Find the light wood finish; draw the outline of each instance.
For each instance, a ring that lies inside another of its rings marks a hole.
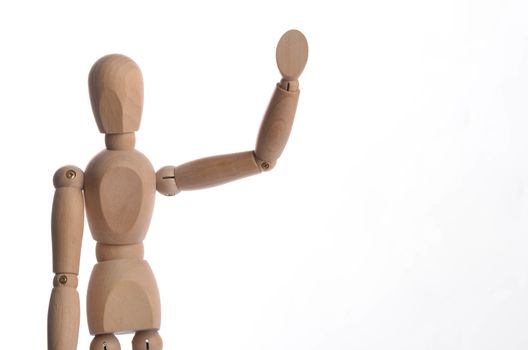
[[[53,202],[51,223],[53,258],[53,270],[56,274],[53,280],[53,287],[50,298],[48,314],[48,350],[74,350],[77,346],[80,317],[79,295],[77,291],[79,266],[84,220],[84,202],[82,192],[84,180],[83,172],[75,166],[66,166],[59,169],[54,175],[53,182],[56,189]]]
[[[95,336],[90,345],[90,350],[120,350],[121,348],[118,339],[112,334],[103,334],[105,335],[101,335]]]
[[[142,259],[144,254],[142,242],[147,232],[153,210],[156,185],[154,169],[146,157],[134,149],[135,143],[134,132],[139,129],[143,100],[143,84],[140,70],[132,60],[122,55],[108,55],[96,62],[90,73],[89,82],[92,107],[100,131],[106,133],[105,142],[107,149],[95,156],[87,166],[84,187],[87,217],[92,235],[97,242],[96,253],[99,263],[94,266],[88,286],[87,307],[88,324],[91,334],[108,334],[160,328],[160,300],[156,282],[148,263]],[[93,340],[98,344],[99,339],[106,339],[107,335]]]
[[[300,91],[287,91],[282,88],[277,86],[268,107],[261,125],[257,140],[256,150],[255,154],[259,163],[264,170],[271,170],[275,165],[277,160],[281,155],[287,143],[293,123]]]
[[[107,134],[118,133],[133,132],[139,130],[143,105],[143,80],[141,72],[139,68],[135,62],[126,56],[115,54],[102,57],[94,64],[89,74],[89,87],[90,97],[93,113],[100,131]]]
[[[106,261],[110,260],[131,259],[143,259],[144,255],[144,247],[143,243],[126,245],[111,245],[100,243],[96,243],[96,257],[98,262]]]
[[[105,143],[108,150],[130,150],[134,149],[135,145],[135,134],[131,132],[130,133],[110,134],[105,134]]]
[[[147,232],[151,219],[154,203],[156,188],[156,181],[154,169],[148,159],[142,154],[136,150],[120,151],[113,151],[103,150],[88,164],[85,174],[85,184],[84,188],[87,217],[91,232],[95,240],[101,243],[118,245],[123,244],[134,244],[142,242]]]
[[[276,59],[279,70],[285,80],[294,81],[298,79],[304,69],[307,62],[308,54],[308,44],[304,35],[299,30],[290,30],[282,36],[277,46],[276,53]]]
[[[84,202],[82,192],[83,182],[83,173],[79,168],[72,166],[65,166],[58,170],[54,176],[54,185],[56,188],[53,202],[51,226],[52,236],[53,258],[53,271],[56,273],[71,273],[78,274],[84,222]]]
[[[76,274],[62,273],[58,274],[56,274],[53,280],[53,286],[56,287],[66,287],[77,288],[78,286],[78,278]]]
[[[176,187],[180,190],[192,190],[201,189],[222,184],[259,173],[260,171],[254,159],[253,152],[249,151],[200,159],[175,167],[173,171],[173,178],[161,179],[164,180],[175,181]]]
[[[175,182],[178,188],[182,190],[193,190],[206,188],[222,184],[253,175],[258,174],[260,171],[255,161],[252,151],[210,157],[196,160],[179,166],[174,169]]]
[[[132,341],[132,350],[162,350],[163,346],[162,338],[157,331],[141,331],[136,333]]]
[[[158,192],[164,195],[169,196],[173,196],[180,192],[180,190],[177,186],[175,180],[174,166],[165,166],[158,170],[156,174],[156,188]]]
[[[290,81],[291,80],[282,79],[281,80],[279,83],[279,87],[287,91],[289,91],[293,92],[298,91],[299,85],[299,84],[298,80]]]
[[[121,260],[113,260],[101,262],[95,265],[90,278],[87,296],[87,312],[89,329],[91,334],[100,334],[120,332],[129,332],[139,330],[159,329],[161,318],[160,300],[157,285],[153,274],[147,262],[140,259],[125,259]]]
[[[296,30],[290,30],[282,36],[277,46],[276,55],[277,64],[283,78],[277,86],[269,104],[262,122],[258,136],[255,154],[259,166],[264,170],[270,170],[276,165],[276,161],[281,155],[285,147],[289,137],[293,123],[299,97],[299,84],[297,80],[304,69],[308,56],[308,45],[306,39],[302,33]]]
[[[53,178],[56,189],[53,206],[52,221],[54,287],[51,294],[48,316],[48,350],[76,350],[79,324],[79,297],[77,292],[79,264],[85,206],[92,237],[97,241],[96,254],[98,262],[94,267],[88,284],[87,301],[87,314],[90,333],[96,335],[90,346],[90,350],[117,350],[121,347],[114,333],[136,332],[132,344],[134,350],[162,350],[163,343],[157,331],[161,322],[160,298],[156,281],[149,265],[143,258],[144,253],[143,242],[151,220],[156,190],[166,195],[173,195],[182,190],[194,190],[222,184],[272,169],[283,151],[290,133],[299,96],[298,79],[306,63],[308,51],[306,40],[300,32],[293,30],[283,35],[277,46],[276,59],[283,79],[277,85],[261,125],[255,150],[200,159],[175,167],[171,166],[163,167],[156,174],[148,159],[135,149],[135,132],[140,125],[143,102],[143,81],[140,69],[130,58],[122,55],[110,55],[103,57],[94,64],[89,75],[89,91],[93,111],[99,130],[105,134],[106,149],[97,154],[89,163],[84,173],[78,168],[69,166],[59,169]]]
[[[61,286],[54,287],[51,294],[48,312],[48,350],[77,350],[80,314],[80,307],[79,296],[77,290],[70,287]],[[19,346],[15,345],[15,348]]]
[[[157,172],[156,183],[157,190],[161,193],[167,195],[174,195],[183,190],[192,190],[205,188],[221,184],[273,169],[277,160],[281,155],[286,145],[291,131],[299,97],[299,88],[298,78],[306,65],[308,54],[308,45],[306,39],[302,33],[296,30],[290,30],[282,36],[277,46],[276,57],[278,68],[282,75],[282,79],[276,87],[261,124],[255,151],[205,158],[187,163],[174,168],[174,174],[172,174],[172,167],[163,167]]]

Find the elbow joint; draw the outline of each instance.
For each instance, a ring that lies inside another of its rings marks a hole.
[[[255,160],[260,170],[260,171],[265,172],[272,170],[275,166],[276,164],[276,160],[271,161],[259,159],[255,154]]]

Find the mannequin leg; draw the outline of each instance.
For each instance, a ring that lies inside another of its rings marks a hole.
[[[147,331],[137,331],[132,341],[132,346],[133,350],[162,350],[163,346],[162,338],[161,337],[156,330],[151,330]]]
[[[102,334],[100,335],[96,335],[92,341],[90,345],[90,350],[120,350],[121,348],[118,339],[112,334]]]

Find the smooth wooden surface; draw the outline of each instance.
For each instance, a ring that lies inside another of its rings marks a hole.
[[[297,80],[303,71],[307,62],[308,56],[308,44],[304,35],[299,30],[290,30],[283,35],[279,41],[276,51],[276,59],[279,70],[285,80],[293,81]]]
[[[193,190],[200,189],[222,184],[259,173],[260,171],[254,159],[253,152],[249,151],[200,159],[184,164],[174,168],[174,178],[177,188],[181,190]]]
[[[120,350],[121,348],[120,344],[116,336],[112,334],[103,334],[105,335],[101,335],[95,336],[90,345],[90,350]]]
[[[132,340],[132,350],[162,350],[163,346],[163,342],[161,337],[157,331],[141,331],[136,333]]]
[[[276,59],[279,70],[282,74],[282,78],[275,90],[262,121],[257,139],[255,154],[257,162],[263,170],[270,170],[276,165],[276,161],[281,155],[287,143],[292,127],[299,97],[299,84],[298,79],[305,67],[308,56],[308,44],[306,39],[300,31],[296,30],[290,30],[285,33],[279,41],[276,51]]]
[[[92,235],[97,242],[96,255],[98,262],[93,269],[88,286],[87,299],[87,314],[90,333],[96,335],[89,349],[112,350],[121,348],[113,333],[137,332],[133,340],[133,350],[160,350],[164,346],[158,332],[161,321],[160,299],[156,282],[149,265],[143,258],[144,252],[142,242],[147,232],[153,210],[155,189],[166,195],[173,195],[182,190],[195,190],[222,184],[271,169],[284,149],[290,133],[299,95],[297,80],[306,63],[308,51],[306,40],[300,32],[293,30],[284,34],[277,46],[277,63],[283,78],[276,88],[262,122],[257,141],[256,150],[199,159],[176,167],[164,167],[155,173],[148,159],[135,149],[135,131],[139,128],[143,103],[143,81],[139,67],[128,57],[120,55],[108,55],[97,61],[89,73],[89,89],[93,112],[100,131],[104,133],[107,150],[103,150],[90,161],[84,174],[80,169],[71,167],[61,168],[54,177],[54,183],[57,188],[53,205],[52,224],[55,277],[48,314],[48,350],[72,350],[76,348],[79,320],[79,299],[76,289],[83,218],[83,190],[88,222]]]
[[[132,131],[128,133],[110,134],[105,134],[105,144],[108,150],[130,150],[134,149],[135,143],[135,135]]]
[[[66,273],[60,273],[55,275],[53,279],[53,286],[56,287],[66,287],[77,288],[78,284],[78,277],[76,274]]]
[[[94,64],[89,74],[89,87],[90,97],[93,113],[100,131],[107,134],[133,132],[139,130],[143,105],[143,79],[140,69],[134,61],[123,55],[113,54],[102,57]]]
[[[295,92],[298,91],[299,87],[299,83],[298,80],[291,81],[283,78],[279,83],[279,87],[287,91]]]
[[[80,307],[79,296],[77,290],[70,287],[60,286],[53,288],[50,299],[48,313],[48,350],[76,350],[78,339],[80,315]],[[13,348],[23,348],[23,346],[19,346],[15,344]]]
[[[143,243],[134,244],[126,245],[112,245],[100,243],[96,243],[96,257],[98,262],[106,261],[110,260],[131,259],[143,259],[144,255],[144,247]]]
[[[159,294],[154,276],[147,262],[140,259],[121,259],[101,262],[95,265],[90,278],[87,296],[87,312],[90,334],[119,333],[160,328],[161,314]]]
[[[299,84],[298,79],[306,64],[308,56],[308,45],[306,39],[302,33],[296,30],[290,30],[283,35],[279,41],[276,51],[277,64],[282,77],[274,92],[264,116],[257,139],[255,152],[244,152],[235,154],[218,156],[196,160],[176,167],[172,170],[170,166],[161,168],[156,175],[156,187],[159,192],[166,195],[174,195],[183,190],[192,190],[205,188],[225,183],[272,169],[281,155],[286,145],[291,131],[299,97]]]
[[[72,166],[67,166],[58,170],[54,176],[54,184],[56,188],[53,202],[51,226],[53,255],[53,271],[56,273],[71,273],[78,274],[84,223],[84,201],[82,191],[84,174],[79,168]]]
[[[277,160],[281,155],[285,147],[289,137],[293,123],[300,91],[290,92],[278,86],[277,85],[262,122],[257,140],[255,155],[262,167],[263,162],[269,164],[263,170],[272,169],[275,165]]]
[[[84,174],[79,168],[72,166],[66,166],[59,169],[54,175],[53,182],[56,189],[53,202],[51,223],[53,258],[53,270],[56,274],[53,281],[54,286],[51,293],[48,312],[48,350],[76,350],[79,328],[80,315],[79,295],[75,288],[78,284],[77,275],[79,271],[79,266],[84,220],[84,202],[82,192],[84,181]]]
[[[174,166],[166,166],[159,169],[156,173],[156,188],[158,192],[164,195],[169,196],[173,196],[181,191],[177,186],[175,180]]]
[[[104,150],[92,159],[85,170],[85,184],[84,189],[87,218],[93,238],[99,242],[107,244],[134,244],[142,242],[147,232],[153,211],[156,188],[156,181],[154,169],[148,159],[142,154],[136,150],[122,151],[112,151]]]

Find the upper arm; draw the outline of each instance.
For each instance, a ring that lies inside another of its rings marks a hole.
[[[195,190],[215,186],[260,173],[260,169],[255,159],[253,151],[243,152],[209,157],[196,160],[174,167],[169,166],[161,168],[157,173],[157,190],[162,193],[168,195],[173,195],[183,190]]]
[[[52,235],[53,257],[53,271],[56,273],[69,273],[78,274],[84,222],[84,201],[82,191],[84,184],[84,174],[79,168],[72,166],[66,166],[59,169],[54,175],[53,182],[56,189],[53,201],[51,227]]]

